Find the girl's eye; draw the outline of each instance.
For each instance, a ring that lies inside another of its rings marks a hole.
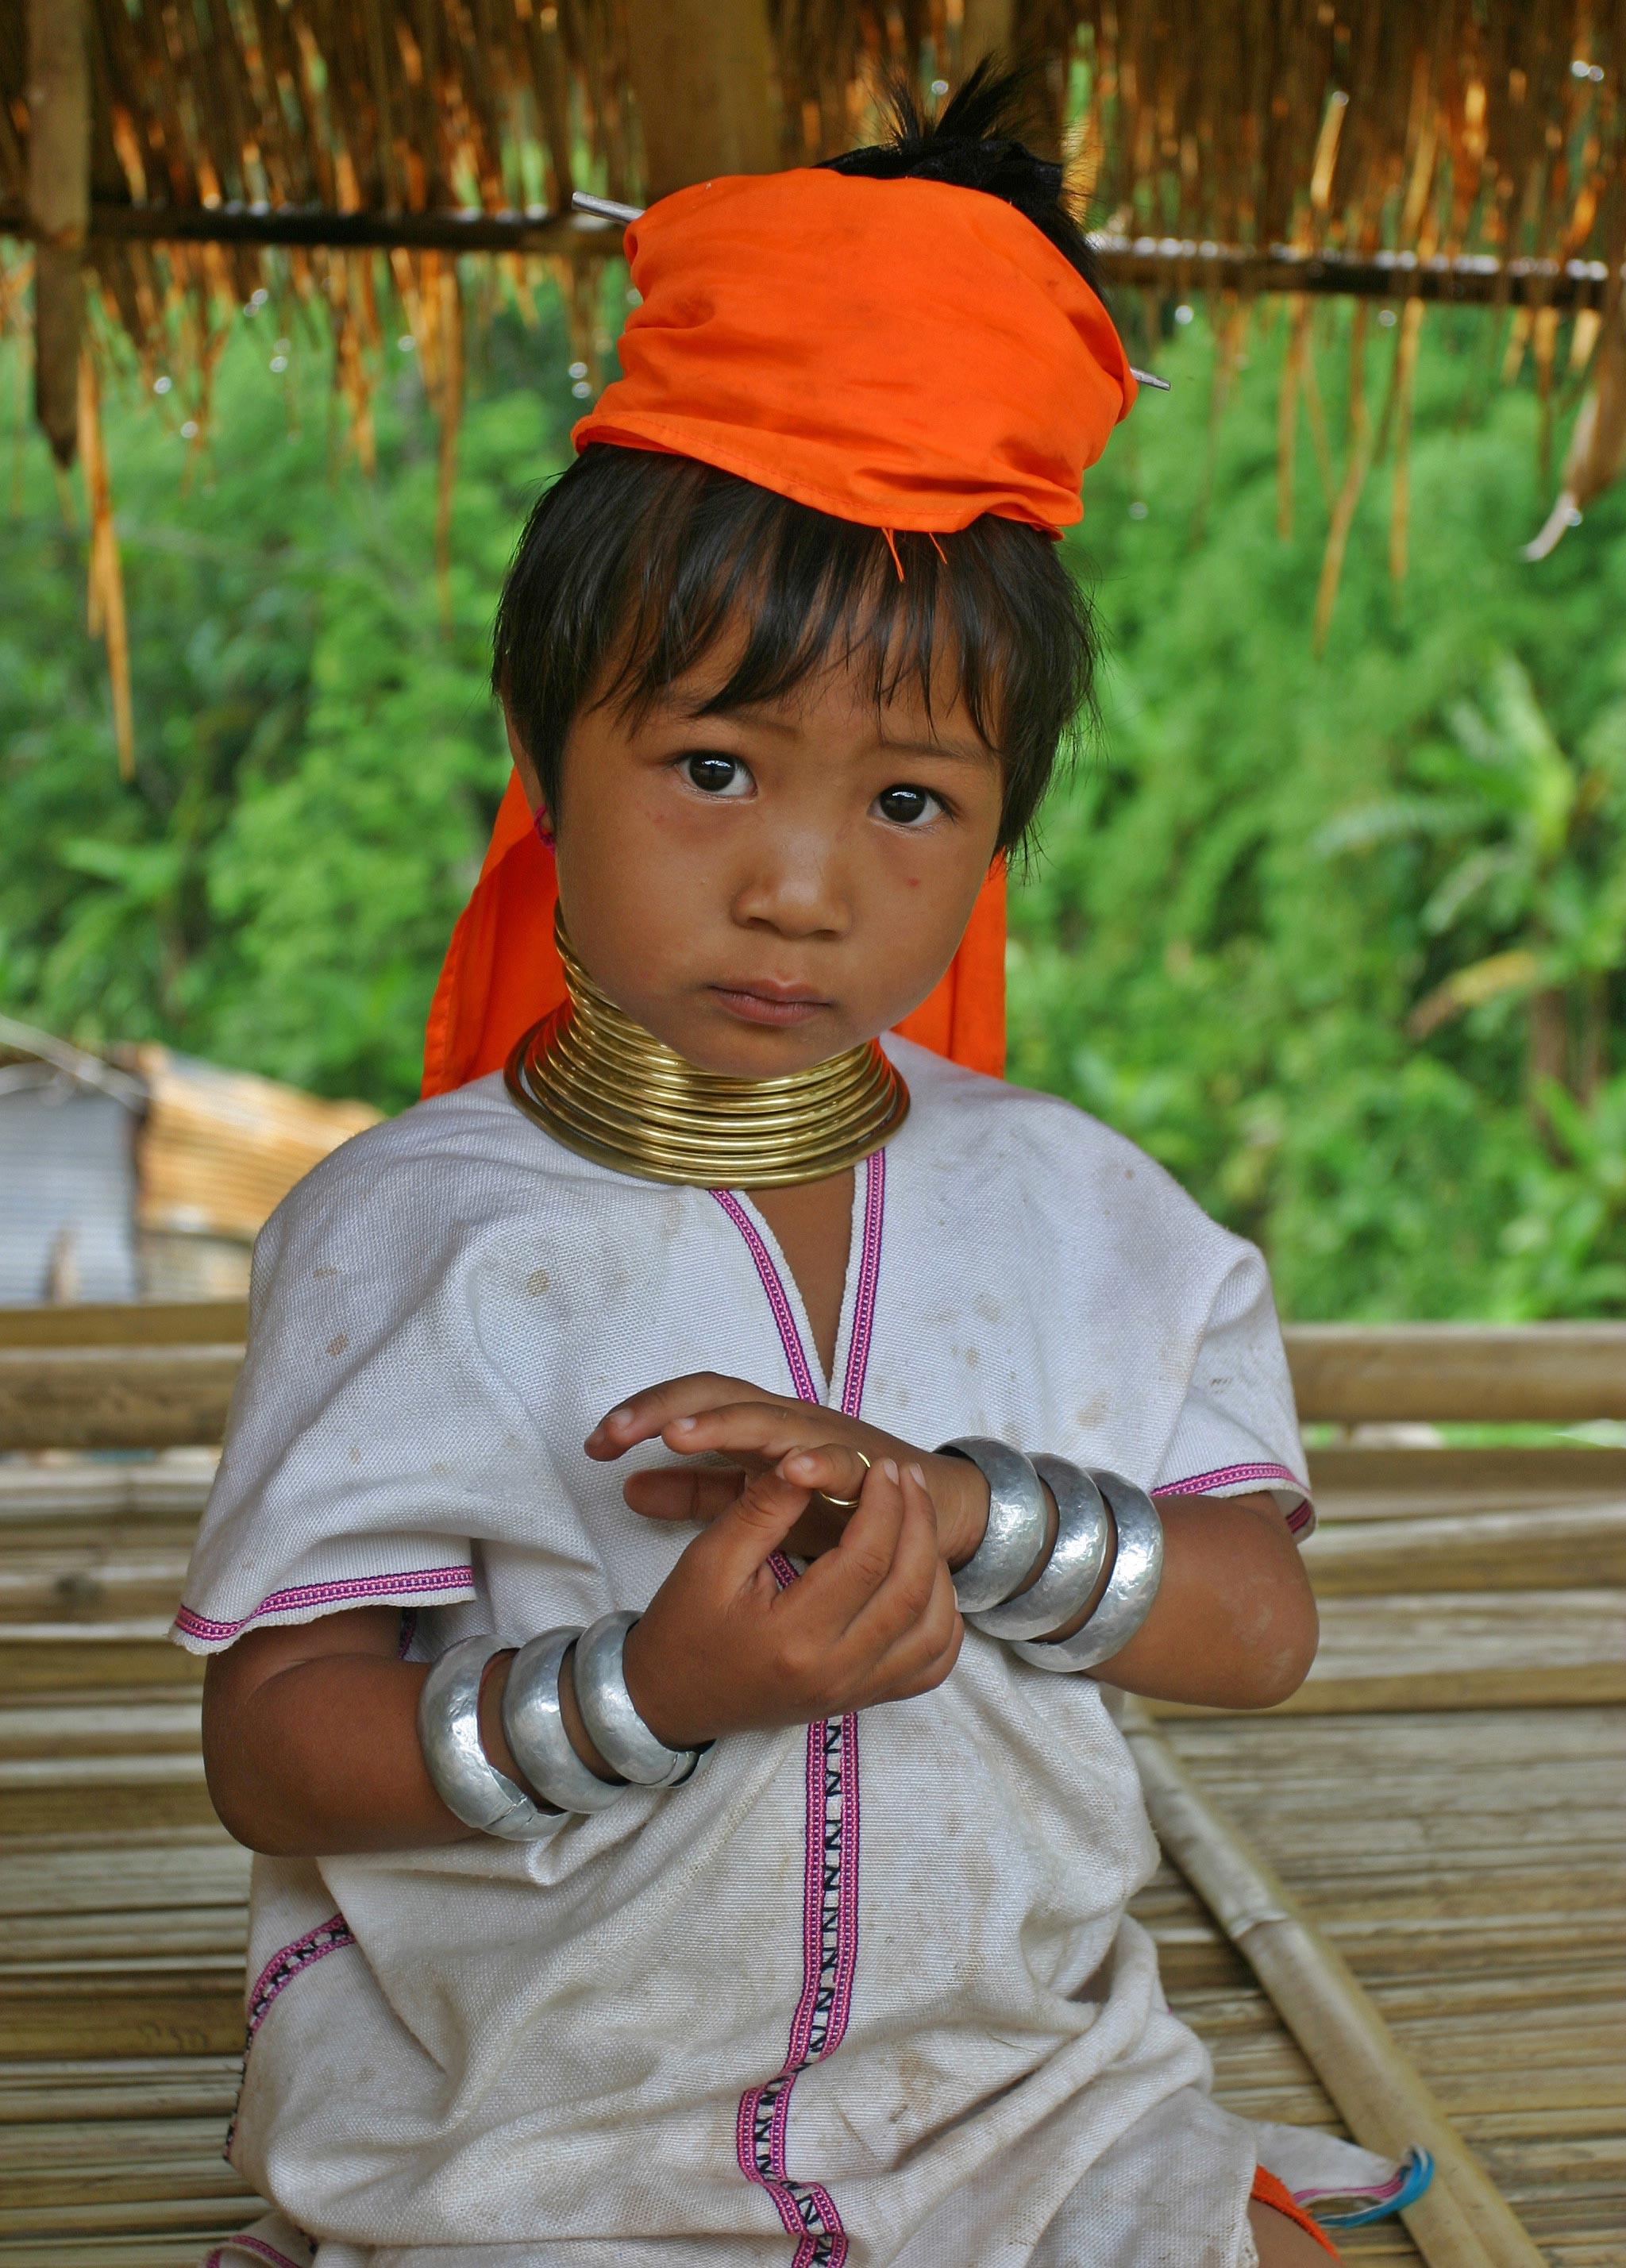
[[[918,786],[901,784],[885,790],[877,799],[877,807],[890,822],[903,826],[915,826],[932,817],[943,808],[939,799],[929,792]]]
[[[688,783],[706,794],[721,797],[738,797],[749,793],[752,782],[747,769],[738,759],[711,751],[695,751],[681,759],[681,768]]]

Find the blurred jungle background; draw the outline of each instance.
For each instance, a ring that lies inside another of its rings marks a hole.
[[[1048,810],[1041,858],[1015,896],[1011,1075],[1071,1096],[1144,1144],[1221,1218],[1265,1245],[1291,1318],[1594,1316],[1620,1310],[1626,1285],[1626,482],[1604,495],[1544,561],[1519,556],[1549,508],[1569,416],[1562,369],[1544,401],[1534,371],[1504,385],[1509,322],[1488,312],[1431,310],[1419,337],[1408,456],[1385,404],[1393,314],[1328,301],[1309,316],[1307,382],[1281,392],[1293,319],[1279,300],[1216,329],[1202,307],[1165,306],[1153,351],[1174,391],[1147,397],[1089,483],[1069,559],[1095,590],[1107,651],[1100,717]],[[132,777],[116,766],[105,653],[85,632],[87,532],[78,475],[59,484],[27,415],[21,349],[0,346],[0,399],[17,405],[0,465],[0,1004],[85,1044],[149,1037],[327,1094],[401,1108],[416,1094],[425,1004],[506,771],[500,725],[484,686],[489,616],[523,512],[564,454],[585,376],[545,299],[538,327],[494,314],[469,379],[444,573],[436,575],[438,435],[408,337],[375,394],[377,469],[359,469],[319,333],[279,337],[273,307],[243,309],[220,346],[206,432],[163,379],[108,385],[102,409],[128,602],[136,744]],[[1350,441],[1372,446],[1331,610],[1318,592]]]

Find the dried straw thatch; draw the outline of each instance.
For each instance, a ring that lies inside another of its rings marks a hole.
[[[258,295],[326,307],[358,453],[368,460],[371,356],[405,316],[441,420],[448,497],[464,360],[462,253],[496,254],[521,298],[539,261],[560,284],[593,380],[592,278],[616,232],[569,213],[577,186],[635,202],[711,173],[797,162],[861,139],[888,75],[941,86],[993,47],[1033,62],[1040,136],[1051,140],[1087,188],[1113,283],[1156,294],[1212,291],[1237,342],[1236,311],[1258,291],[1290,291],[1294,343],[1284,408],[1284,497],[1301,403],[1320,441],[1306,310],[1327,290],[1402,299],[1389,438],[1403,445],[1407,379],[1426,300],[1460,298],[1513,307],[1515,358],[1530,350],[1545,389],[1559,357],[1583,368],[1616,323],[1626,235],[1626,0],[11,0],[0,12],[0,233],[19,240],[10,270],[0,255],[0,326],[33,306],[39,416],[63,463],[80,443],[105,519],[108,475],[93,433],[97,386],[81,368],[86,297],[152,372],[162,359],[201,431],[229,315]],[[1327,604],[1373,439],[1358,423],[1333,494]],[[110,531],[97,541],[92,603],[116,655],[122,615]],[[1622,419],[1605,403],[1578,480],[1595,488]],[[1393,549],[1404,563],[1403,482]]]

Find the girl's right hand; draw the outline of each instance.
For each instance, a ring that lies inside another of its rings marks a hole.
[[[787,1479],[780,1467],[752,1477],[735,1501],[690,1543],[626,1639],[624,1668],[630,1697],[651,1730],[673,1748],[690,1747],[732,1732],[806,1723],[930,1690],[953,1668],[964,1635],[952,1580],[939,1546],[935,1513],[919,1467],[884,1460],[872,1467],[839,1542],[783,1589],[768,1565],[808,1505],[811,1491]]]

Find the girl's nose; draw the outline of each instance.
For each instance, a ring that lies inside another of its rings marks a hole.
[[[772,856],[759,858],[739,887],[734,900],[735,918],[744,925],[762,924],[787,937],[834,937],[844,934],[850,925],[850,911],[840,855],[834,843],[798,839],[776,844]]]

